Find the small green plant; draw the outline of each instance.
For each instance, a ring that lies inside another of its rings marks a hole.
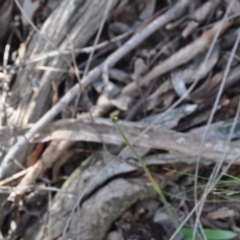
[[[236,195],[234,194],[239,194],[240,191],[232,190],[230,188],[235,186],[239,186],[240,184],[240,179],[236,177],[226,174],[223,175],[230,178],[229,179],[223,180],[219,180],[211,194],[217,194],[219,199],[213,199],[215,200],[208,199],[207,198],[206,203],[217,203],[217,202],[221,203],[228,202],[226,203],[235,202],[239,203],[240,202],[239,198],[230,197]],[[188,190],[178,192],[177,194],[172,194],[168,192],[162,192],[166,195],[164,196],[169,196],[176,199],[182,199],[180,200],[186,199],[184,200],[192,202],[194,201],[194,199],[186,197],[186,194],[193,191],[195,189],[191,188],[186,189]],[[194,175],[189,173],[170,169],[168,168],[164,168],[164,169],[172,172],[176,175],[181,176],[187,176],[194,177]],[[198,184],[198,189],[200,190],[205,188],[207,184],[203,183],[202,184]],[[207,181],[209,179],[207,178],[202,176],[198,176],[199,179]]]
[[[213,229],[208,229],[204,228],[203,230],[205,235],[206,236],[208,240],[228,240],[236,238],[236,234],[234,232],[225,230]],[[181,231],[184,237],[184,240],[192,240],[193,230],[192,228],[188,228],[186,227],[181,230],[183,231]],[[196,235],[196,240],[200,240]]]
[[[161,189],[154,179],[152,175],[147,167],[145,163],[128,140],[121,128],[118,124],[118,117],[113,117],[112,120],[115,124],[117,128],[117,129],[124,140],[126,144],[133,153],[140,163],[145,173],[151,182],[154,189],[158,194],[162,202],[173,222],[176,228],[178,225],[178,223],[163,193]]]

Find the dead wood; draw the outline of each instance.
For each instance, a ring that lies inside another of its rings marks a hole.
[[[18,188],[10,194],[7,201],[10,202],[15,203],[15,201],[19,199],[26,191],[26,186],[30,185],[36,181],[44,172],[56,162],[71,145],[71,142],[61,141],[52,141],[48,147],[44,152],[41,158],[27,171],[25,176],[23,177],[18,185]]]
[[[82,202],[83,199],[95,190],[109,179],[113,179],[113,176],[118,176],[122,173],[132,172],[136,167],[120,160],[113,156],[108,154],[93,154],[69,177],[62,188],[63,192],[56,195],[51,206],[50,211],[52,218],[48,221],[47,213],[37,225],[33,226],[26,235],[26,239],[39,239],[46,238],[45,231],[46,226],[50,227],[51,231],[48,232],[48,239],[54,239],[61,236],[67,220],[70,216],[72,221],[65,237],[72,237],[76,234],[80,234],[80,239],[103,239],[113,220],[119,217],[121,213],[135,202],[148,196],[153,196],[156,194],[153,190],[152,186],[145,182],[131,181],[119,177],[107,184],[96,192],[90,197],[86,199]],[[71,217],[70,213],[77,200],[76,196],[81,196],[80,216],[80,220],[78,211],[74,212]],[[69,194],[64,193],[65,189]],[[164,181],[160,184],[164,186]],[[89,185],[92,181],[94,183],[89,186]],[[32,229],[34,232],[34,238],[33,235]]]
[[[108,229],[118,234],[119,238],[130,239],[123,227],[126,210],[136,218],[136,201],[156,196],[133,152],[125,146],[121,136],[110,119],[111,115],[138,122],[119,121],[119,125],[144,161],[161,187],[167,186],[169,205],[175,209],[174,213],[181,224],[186,221],[176,215],[183,211],[187,214],[196,210],[198,205],[189,200],[203,195],[202,189],[196,187],[199,183],[203,186],[216,178],[220,179],[226,171],[224,164],[233,164],[224,178],[239,177],[240,150],[236,145],[240,135],[238,116],[240,111],[239,90],[239,50],[236,45],[239,40],[239,5],[230,0],[196,1],[180,0],[171,5],[169,1],[152,0],[66,1],[51,0],[47,1],[15,0],[19,9],[35,5],[27,15],[32,21],[26,21],[25,12],[20,12],[24,31],[18,26],[18,18],[11,22],[10,36],[3,28],[3,35],[9,39],[4,43],[0,33],[0,52],[3,56],[0,77],[1,118],[0,139],[1,155],[0,180],[0,227],[4,237],[8,239],[18,238],[29,239],[109,239]],[[140,239],[169,239],[174,226],[171,221],[159,220],[167,214],[160,211],[161,200],[153,199],[158,204],[149,220],[142,208],[135,223],[149,235],[135,235]],[[0,27],[11,14],[11,6],[5,11],[7,3],[0,3]],[[211,184],[208,199],[221,200],[221,194],[216,195]],[[156,224],[154,228],[164,228],[164,234],[152,235],[152,229],[149,224]],[[215,226],[209,216],[203,218],[204,227]],[[25,42],[21,43],[28,33],[28,22],[35,31]],[[225,223],[238,227],[237,215]],[[193,193],[193,169],[196,165],[195,187]],[[48,3],[56,6],[46,14]],[[228,185],[235,195],[238,187]],[[131,230],[135,227],[127,221],[127,228]],[[230,145],[226,138],[236,141]],[[19,168],[23,171],[13,175]],[[93,35],[98,29],[95,41]],[[21,42],[15,45],[14,39]],[[215,162],[214,172],[210,173]],[[91,46],[82,48],[87,43]],[[18,48],[18,56],[14,51]],[[210,120],[217,123],[209,124]]]
[[[4,4],[1,6],[0,13],[0,26],[1,30],[0,35],[0,42],[1,42],[5,39],[7,34],[10,30],[10,26],[11,22],[12,13],[14,5],[14,1],[12,0],[8,1],[2,2]]]
[[[181,0],[175,4],[171,9],[164,14],[163,14],[148,25],[141,31],[136,33],[130,40],[125,43],[123,47],[119,48],[117,51],[110,55],[104,63],[103,66],[103,80],[106,87],[109,81],[108,78],[108,74],[109,68],[114,66],[120,59],[132,50],[138,45],[145,39],[155,32],[158,29],[162,27],[169,22],[182,15],[186,8],[190,3],[190,1],[188,0]]]
[[[8,178],[5,179],[0,182],[0,187],[10,184],[15,181],[21,178],[26,175],[26,174],[30,169],[32,167],[30,167],[17,173]]]
[[[206,100],[212,97],[210,96],[215,96],[214,92],[215,93],[218,91],[220,82],[221,82],[224,74],[225,73],[222,72],[215,74],[211,80],[209,81],[207,81],[196,91],[191,94],[191,97],[194,101],[200,103],[198,102],[208,101]],[[224,86],[224,89],[226,89],[240,80],[240,66],[237,66],[231,70],[226,80],[226,82]]]
[[[115,99],[111,100],[104,105],[105,108],[110,109],[111,104],[118,107],[123,110],[129,109],[127,108],[132,105],[133,99],[134,96],[138,95],[138,86],[148,86],[152,81],[173,69],[177,67],[181,66],[186,63],[195,58],[207,50],[211,43],[216,33],[219,31],[220,34],[224,33],[231,25],[230,21],[226,20],[225,22],[221,21],[217,23],[210,29],[202,34],[201,36],[191,43],[179,50],[171,56],[162,62],[158,64],[144,76],[138,84],[136,82],[132,82],[125,86],[122,90],[120,95]],[[171,83],[166,83],[169,91],[172,87]],[[194,78],[200,77],[202,72],[198,72],[199,75],[194,74]],[[163,90],[160,89],[159,92],[161,93]],[[152,103],[156,104],[156,100]],[[149,108],[153,108],[151,104]],[[165,89],[167,87],[162,87]]]
[[[41,34],[52,41],[58,49],[65,49],[69,45],[66,36],[67,32],[75,48],[84,46],[97,29],[105,11],[106,1],[79,1],[75,4],[69,4],[69,1],[63,1],[44,24],[41,30]],[[18,76],[12,88],[12,94],[7,103],[10,105],[17,101],[17,105],[12,116],[8,121],[8,125],[19,126],[25,125],[28,123],[36,122],[49,108],[51,103],[51,95],[52,91],[51,86],[51,80],[59,79],[61,73],[53,73],[50,71],[42,72],[30,70],[22,69],[18,71]],[[17,161],[23,163],[24,157],[28,150],[27,147],[29,138],[32,134],[38,132],[45,122],[50,122],[68,103],[72,101],[79,91],[79,89],[75,85],[60,102],[51,109],[51,111],[47,117],[41,119],[40,125],[35,125],[35,129],[32,129],[32,133],[25,135],[23,140],[12,151],[18,153]],[[52,49],[52,45],[38,34],[36,34],[32,40],[26,55],[30,57]],[[64,66],[70,66],[71,55],[66,56],[56,57],[50,61],[45,60],[37,64],[46,65],[53,67],[61,68]],[[2,176],[8,176],[16,171],[16,167],[9,162],[16,157],[9,151],[2,163],[0,171]],[[39,89],[35,92],[33,92],[30,82],[27,80],[33,78],[38,79],[39,83]],[[113,0],[110,4],[112,9],[117,2],[117,0]],[[91,74],[87,77],[91,79]]]
[[[193,42],[185,47],[181,49],[177,52],[164,61],[155,66],[154,68],[145,75],[140,83],[141,86],[145,85],[145,86],[149,84],[150,82],[171,70],[188,62],[203,52],[207,50],[207,49],[210,45],[216,33],[220,30],[220,34],[224,33],[231,25],[230,21],[226,20],[225,22],[221,21],[216,24],[209,30],[205,32],[198,38]],[[131,94],[132,92],[137,90],[137,85],[133,82],[128,85],[122,90],[122,94],[125,95]]]
[[[49,39],[60,51],[66,49],[69,44],[66,35],[68,34],[72,42],[74,47],[79,48],[84,46],[92,35],[96,32],[105,10],[106,5],[106,1],[78,1],[70,5],[68,1],[62,1],[58,8],[56,9],[44,24],[41,30],[41,35],[36,34],[33,38],[26,54],[27,58],[33,58],[36,54],[47,52],[54,47],[41,36],[42,35]],[[16,81],[12,88],[14,92],[8,102],[16,101],[16,97],[20,97],[20,100],[15,108],[20,110],[15,110],[13,115],[9,120],[9,125],[23,125],[32,122],[36,122],[50,106],[51,82],[52,79],[59,79],[60,73],[55,73],[47,71],[43,73],[40,71],[21,69],[19,73]],[[68,68],[70,65],[71,55],[59,56],[50,60],[40,61],[37,65],[46,65],[50,67],[63,68],[64,66]],[[39,82],[39,89],[34,93],[31,88],[30,83],[26,84],[30,78],[36,78]],[[111,6],[112,9],[117,2],[117,1],[113,0]],[[20,96],[26,93],[24,97]],[[35,64],[31,67],[34,68]]]
[[[71,119],[67,120],[67,119],[54,122],[44,129],[31,140],[33,143],[57,140],[74,141],[80,141],[101,142],[98,133],[100,133],[102,138],[105,143],[110,144],[120,144],[124,143],[122,139],[111,120],[106,119],[96,118],[94,125],[91,120],[85,119],[77,120]],[[182,133],[169,130],[165,130],[160,127],[155,127],[142,135],[140,140],[137,141],[134,145],[143,147],[160,149],[182,154],[186,156],[197,156],[199,153],[199,148],[201,140],[201,136],[188,133]],[[228,162],[235,158],[240,152],[240,150],[235,148],[231,148],[226,141],[208,138],[203,147],[202,155],[203,159],[209,160],[217,162],[227,147],[228,153],[224,162]],[[132,141],[149,125],[144,124],[119,121],[119,123],[129,140]],[[240,159],[235,162],[235,164],[240,164]]]
[[[220,1],[218,0],[214,0],[216,1],[208,2],[207,2],[199,7],[195,12],[193,15],[193,19],[195,20],[190,21],[185,28],[182,33],[182,36],[185,38],[189,36],[193,31],[196,28],[209,16],[209,14],[213,13],[215,9],[220,3]]]
[[[15,157],[18,153],[18,161],[22,162],[30,138],[50,121],[69,103],[74,99],[79,91],[79,86],[75,84],[67,93],[50,111],[45,114],[29,132],[25,134],[23,139],[22,139],[13,146],[4,158],[0,167],[0,177],[7,176],[10,172],[9,166],[11,161],[16,158]],[[108,57],[104,64],[104,74],[107,71],[109,66],[112,66],[137,45],[160,27],[172,20],[183,12],[189,3],[189,0],[181,0],[175,7],[155,20],[145,28],[139,32],[123,45],[123,47],[119,49]],[[44,96],[49,96],[51,83],[50,84],[49,78],[53,76],[47,71],[46,74],[41,77],[40,89],[34,95],[30,105],[29,101],[32,94],[28,94],[19,102],[19,110],[14,113],[15,124],[19,125],[19,120],[24,123],[36,121],[43,113],[46,109],[42,108],[50,105],[45,101],[49,101],[50,98]],[[81,83],[83,87],[87,86],[97,79],[101,73],[102,67],[101,65],[91,71],[85,78],[83,78]],[[92,23],[91,15],[85,14],[83,9],[84,22],[80,17],[79,24],[77,21],[76,27],[79,31],[78,27],[86,21],[91,19],[90,23]],[[60,67],[66,62],[58,57],[56,60],[51,62],[56,66]],[[95,14],[95,10],[90,13],[94,15],[93,19],[97,20],[101,19],[102,16],[99,11]],[[83,33],[78,33],[77,36],[71,38],[74,44]],[[50,21],[47,21],[46,25],[43,29],[49,28]],[[61,17],[57,15],[55,20],[54,23]],[[20,79],[15,84],[21,84]],[[100,5],[103,12],[103,9],[102,1]],[[26,75],[22,78],[25,83]],[[88,30],[88,27],[84,26],[84,30]],[[13,173],[15,169],[11,168],[11,173]],[[26,93],[26,88],[24,85],[24,93]],[[67,44],[66,42],[63,44],[64,48]],[[99,25],[95,24],[93,29]],[[50,32],[51,36],[55,33]],[[95,18],[95,15],[96,15],[100,18]],[[17,89],[21,89],[19,85]],[[23,114],[24,108],[26,112]],[[29,118],[31,114],[33,118]],[[92,35],[94,32],[90,31]],[[21,156],[19,153],[21,150]],[[56,26],[54,29],[59,27]],[[19,114],[21,113],[22,117]]]

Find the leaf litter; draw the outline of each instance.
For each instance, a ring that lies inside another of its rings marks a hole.
[[[193,1],[185,0],[171,1],[145,0],[73,1],[61,0],[37,1],[18,0],[0,3],[0,26],[4,26],[0,35],[0,99],[1,116],[0,143],[1,147],[0,162],[0,239],[104,239],[109,240],[156,239],[239,239],[239,174],[240,152],[238,145],[240,136],[238,111],[239,105],[239,49],[236,43],[239,33],[239,2],[231,0],[221,1]],[[170,217],[135,157],[125,146],[121,137],[111,121],[111,116],[118,116],[120,125],[128,139],[145,162],[155,180],[161,188],[179,223],[184,223],[184,236],[178,233]],[[228,171],[224,172],[229,163]]]

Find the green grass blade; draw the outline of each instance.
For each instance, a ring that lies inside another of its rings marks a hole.
[[[171,208],[168,203],[161,189],[152,176],[152,175],[146,165],[142,158],[140,157],[123,132],[121,128],[117,123],[118,119],[117,117],[113,117],[112,120],[115,124],[117,129],[124,140],[126,144],[133,153],[140,163],[145,173],[149,179],[152,184],[154,189],[158,194],[165,207],[175,226],[176,228],[178,225],[178,223],[173,213]]]

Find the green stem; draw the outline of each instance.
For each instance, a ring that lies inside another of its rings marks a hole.
[[[152,175],[146,165],[142,158],[140,157],[123,132],[121,128],[117,123],[118,119],[117,117],[113,117],[112,120],[115,124],[117,129],[124,140],[126,144],[130,149],[136,157],[140,163],[145,173],[149,179],[152,184],[154,189],[158,194],[165,207],[175,226],[177,228],[179,224],[178,223],[174,215],[172,210],[167,201],[161,189],[154,179]]]

